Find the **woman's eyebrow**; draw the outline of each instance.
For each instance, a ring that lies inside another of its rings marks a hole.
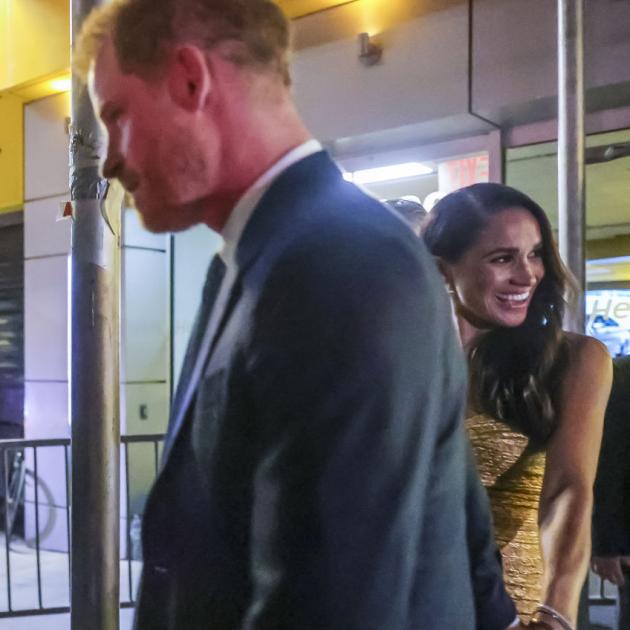
[[[499,253],[506,254],[506,253],[510,254],[519,252],[518,248],[512,247],[498,247],[484,254],[484,257],[489,257],[495,255]]]

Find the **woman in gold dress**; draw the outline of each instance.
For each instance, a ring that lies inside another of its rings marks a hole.
[[[586,575],[590,552],[590,525],[593,487],[605,408],[611,385],[611,360],[604,346],[591,337],[562,331],[564,297],[572,281],[560,259],[546,214],[532,199],[514,189],[498,184],[476,184],[446,196],[433,208],[422,230],[425,242],[437,260],[451,293],[460,334],[469,361],[470,383],[468,430],[483,482],[490,496],[497,542],[502,553],[506,586],[517,606],[522,623],[532,628],[567,630],[574,628],[580,592]]]

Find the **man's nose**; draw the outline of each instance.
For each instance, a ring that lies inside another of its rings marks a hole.
[[[101,173],[104,178],[110,179],[114,179],[118,177],[122,169],[122,158],[119,153],[110,146],[108,147],[105,159],[101,162]]]

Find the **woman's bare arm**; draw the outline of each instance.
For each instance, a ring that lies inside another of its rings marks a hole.
[[[545,474],[539,511],[539,521],[544,567],[543,602],[575,623],[580,592],[585,578],[590,555],[591,539],[591,515],[593,500],[593,489],[602,434],[604,415],[612,382],[612,363],[606,348],[595,339],[581,335],[569,334],[569,362],[558,399],[558,426],[548,445]]]

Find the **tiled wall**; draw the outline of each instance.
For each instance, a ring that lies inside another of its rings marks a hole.
[[[164,433],[167,425],[170,393],[170,257],[168,236],[149,234],[141,225],[134,210],[126,210],[123,223],[121,343],[121,432],[128,434]],[[155,474],[153,451],[151,445],[129,446],[129,472],[130,514],[142,513],[147,490]]]
[[[67,138],[63,119],[69,115],[69,95],[62,94],[25,105],[24,115],[25,129],[25,197],[24,214],[25,236],[25,423],[25,438],[36,439],[69,436],[68,413],[68,367],[67,363],[68,327],[68,256],[70,249],[70,221],[57,222],[56,218],[60,201],[69,198]]]
[[[68,140],[65,121],[70,111],[69,95],[63,94],[27,104],[25,108],[25,381],[25,438],[30,439],[70,437],[68,396],[69,260],[71,241],[71,221],[56,221],[60,203],[69,199],[68,174]],[[162,433],[167,427],[170,395],[171,327],[173,336],[173,375],[176,382],[199,300],[209,261],[220,245],[221,238],[204,226],[171,236],[151,234],[143,228],[134,210],[126,210],[123,217],[121,300],[121,434]],[[52,449],[41,453],[39,463],[40,538],[44,548],[65,550],[68,546],[65,521],[66,489],[62,449]],[[153,446],[129,446],[130,514],[141,512],[155,471]],[[34,513],[31,508],[26,513],[27,539],[34,539]],[[123,498],[121,530],[123,549],[126,527],[126,502]],[[170,291],[173,290],[173,321],[171,326]],[[171,286],[171,241],[173,249],[173,277]],[[33,459],[29,454],[28,467],[33,469]],[[30,500],[34,499],[32,486],[28,491]],[[125,469],[124,458],[121,463],[121,474]]]
[[[24,114],[25,155],[24,186],[25,193],[24,220],[25,287],[24,294],[25,325],[25,438],[30,439],[69,437],[68,396],[68,280],[70,241],[70,222],[56,222],[59,203],[69,198],[67,138],[64,121],[70,110],[69,95],[64,94],[26,104]],[[40,519],[39,533],[42,545],[47,548],[65,549],[67,537],[65,511],[67,501],[63,451],[58,449],[43,449],[38,456]],[[27,484],[26,539],[34,539],[35,520],[31,502],[35,499],[33,483]],[[32,470],[35,464],[30,450],[27,454],[27,466]]]
[[[205,226],[200,225],[194,228],[175,234],[173,240],[173,298],[174,302],[173,317],[173,372],[175,385],[178,378],[190,333],[201,297],[201,293],[210,260],[222,244],[222,239],[214,232]]]
[[[70,436],[68,393],[69,258],[71,242],[71,221],[56,221],[60,202],[69,199],[68,168],[68,140],[65,121],[70,112],[69,94],[62,94],[26,104],[25,109],[25,397],[25,437],[32,440]],[[166,429],[170,389],[170,257],[168,236],[149,234],[141,225],[134,211],[126,210],[123,219],[121,301],[121,434],[160,433]],[[42,452],[39,463],[40,483],[40,534],[42,546],[49,549],[67,549],[65,519],[66,493],[62,452]],[[154,471],[154,462],[148,451],[131,450],[130,461],[131,513],[142,509],[143,498]],[[27,510],[26,518],[27,538],[34,538],[34,515]],[[121,534],[126,531],[126,502],[122,501]],[[32,455],[27,466],[33,468]],[[31,487],[28,499],[34,499]]]

